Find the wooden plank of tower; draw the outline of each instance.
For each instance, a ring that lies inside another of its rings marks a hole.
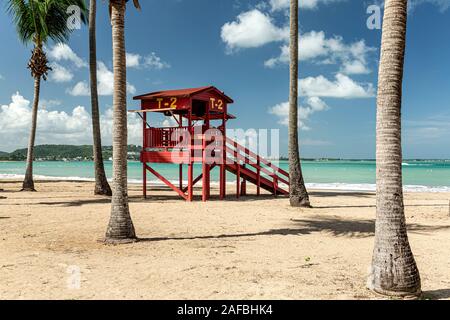
[[[225,104],[225,105],[222,116],[222,162],[220,168],[220,199],[223,200],[226,196],[226,158],[227,160],[226,151],[226,122],[227,108],[227,104]]]
[[[208,156],[210,152],[211,151],[206,152],[207,147],[210,142],[206,140],[206,135],[204,135],[203,138],[205,142],[205,147],[204,149],[206,153],[204,167],[205,165],[206,175],[206,200],[209,200],[210,196],[210,168]],[[208,106],[206,108],[206,130],[207,132],[210,128],[210,110]]]
[[[257,156],[257,194],[259,197],[260,193],[261,177],[261,167],[260,158],[261,157]]]
[[[207,201],[207,186],[208,182],[207,181],[207,170],[206,157],[207,153],[206,148],[206,139],[205,135],[206,129],[206,123],[202,128],[202,133],[201,137],[202,145],[202,200],[203,202]]]
[[[204,124],[202,127],[202,133],[201,137],[202,145],[202,201],[204,202],[208,200],[208,188],[209,184],[208,179],[207,150],[207,144],[206,133],[209,128],[209,106],[207,106],[205,112]]]
[[[143,116],[143,150],[144,152],[147,145],[147,137],[146,133],[147,119],[147,115],[144,111]],[[143,162],[143,195],[144,199],[146,198],[147,194],[147,173],[146,164],[147,163]]]
[[[192,202],[193,198],[193,159],[192,155],[193,149],[193,136],[194,132],[192,125],[192,106],[189,110],[188,117],[189,139],[189,147],[188,145],[189,153],[188,174],[188,196],[187,200]]]
[[[180,190],[183,190],[183,163],[180,163],[179,166],[179,186]],[[178,135],[178,139],[181,137],[183,137],[184,140],[183,134],[182,123],[182,114],[180,114],[179,117],[179,125],[180,131]],[[180,141],[177,141],[178,144],[180,144]],[[183,142],[184,144],[184,141]]]
[[[240,174],[240,166],[239,155],[239,151],[238,146],[236,142],[234,142],[234,148],[235,148],[234,152],[236,167],[236,198],[239,198],[240,196]]]

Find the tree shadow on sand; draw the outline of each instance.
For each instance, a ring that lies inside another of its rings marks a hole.
[[[312,208],[317,209],[332,209],[351,208],[376,208],[376,205],[335,205],[331,206],[315,206]],[[408,205],[406,204],[403,206],[408,207],[435,207],[439,208],[440,207],[445,208],[449,206],[448,204],[414,204]]]
[[[111,198],[106,196],[99,196],[92,198],[81,199],[78,197],[69,197],[54,197],[57,198],[65,198],[68,200],[58,201],[43,201],[28,203],[27,206],[34,206],[38,205],[51,206],[70,207],[74,207],[86,205],[99,204],[111,204]],[[167,201],[173,200],[173,201],[182,199],[176,195],[169,195],[167,196],[153,196],[150,201],[149,199],[145,199],[141,196],[129,196],[129,203],[147,203]],[[6,205],[15,205],[19,206],[24,204],[22,203],[10,203]],[[14,200],[21,199],[21,198],[14,198]],[[22,198],[24,199],[29,200],[29,198]],[[49,199],[49,197],[45,197],[45,199]]]
[[[274,235],[287,236],[299,236],[313,233],[320,232],[337,237],[362,238],[374,236],[375,224],[374,220],[343,220],[332,217],[315,216],[311,219],[299,219],[291,220],[292,225],[285,228],[267,230],[258,232],[248,233],[223,234],[217,235],[190,236],[184,237],[167,237],[141,238],[140,241],[192,240],[211,239],[236,238],[247,237],[272,236]],[[408,231],[414,233],[425,234],[441,230],[449,230],[450,226],[431,226],[415,224],[408,224]]]
[[[100,196],[93,198],[80,199],[79,197],[64,196],[66,197],[53,197],[56,198],[64,198],[68,200],[60,201],[40,201],[27,204],[28,206],[37,205],[59,206],[64,207],[73,207],[94,204],[106,204],[111,202],[111,198]],[[129,203],[162,203],[170,201],[184,201],[179,195],[173,194],[167,194],[163,195],[159,194],[150,195],[145,199],[140,195],[135,195],[129,196]],[[233,196],[229,195],[224,201],[236,202],[243,201],[255,201],[273,199],[274,195],[248,196],[237,199]],[[220,197],[217,195],[212,195],[210,201],[219,201]],[[194,195],[194,201],[201,201],[201,195]],[[23,203],[16,203],[14,204],[7,204],[10,205],[23,205]],[[14,198],[15,200],[22,199],[29,200],[29,198]],[[50,197],[45,197],[45,200],[50,199]],[[34,198],[35,201],[38,198]]]
[[[142,195],[130,195],[129,198],[130,203],[160,203],[166,201],[184,201],[180,196],[174,193],[170,194],[172,190],[163,186],[158,186],[149,188],[147,197],[145,200]],[[56,196],[55,198],[63,198],[68,200],[58,201],[40,201],[28,204],[29,205],[46,205],[53,206],[72,207],[93,204],[103,204],[110,203],[110,197],[100,197],[81,199],[77,196]],[[233,193],[229,193],[224,200],[221,200],[218,194],[212,194],[210,198],[210,202],[218,201],[237,202],[254,202],[268,200],[276,198],[282,199],[286,199],[288,196],[280,195],[275,196],[269,193],[258,196],[250,193],[237,199]],[[361,197],[368,197],[373,196],[369,193],[359,192],[335,192],[318,191],[309,193],[312,195],[318,197],[356,196]],[[194,201],[201,201],[201,188],[195,187]],[[141,189],[134,186],[129,189],[133,192],[141,192]],[[318,209],[333,208],[334,207],[314,207]],[[29,200],[29,198],[20,198],[13,198],[16,200],[24,199]],[[161,194],[161,190],[169,193],[167,194]],[[52,198],[47,196],[43,199],[47,200]],[[21,205],[21,203],[11,204],[9,205]],[[360,206],[344,206],[347,208]],[[38,198],[34,196],[34,200],[38,200]],[[11,192],[20,192],[18,191],[8,191]]]
[[[450,289],[439,289],[435,290],[425,291],[423,293],[423,297],[426,299],[446,299],[450,298]]]
[[[38,201],[27,205],[45,205],[54,206],[71,207],[95,204],[103,204],[110,203],[110,198],[101,196],[93,197],[87,196],[83,199],[78,195],[71,196],[65,195],[50,197],[46,196],[41,199],[45,201]],[[130,203],[161,203],[165,201],[184,201],[180,196],[172,192],[172,190],[163,186],[154,186],[148,189],[148,195],[145,200],[142,195],[134,194],[141,191],[140,187],[133,186],[129,189],[134,193],[129,198]],[[211,194],[210,202],[218,201],[237,202],[254,202],[274,199],[287,199],[287,196],[281,195],[262,194],[259,196],[250,193],[237,199],[234,194],[230,193],[224,200],[220,199],[219,195],[215,194]],[[373,197],[375,193],[365,192],[359,192],[337,191],[330,192],[326,191],[311,191],[310,195],[316,197],[338,197],[342,196],[359,197]],[[313,209],[334,209],[357,208],[376,208],[374,203],[369,205],[340,205],[318,206],[313,206]],[[404,205],[407,207],[447,207],[449,204],[415,204],[413,205]],[[201,188],[195,187],[194,201],[201,201]],[[30,198],[15,197],[14,200],[29,200]],[[47,201],[52,198],[68,200],[51,201]],[[34,196],[33,200],[39,200],[39,197]],[[20,203],[8,204],[11,205],[23,205]],[[167,192],[166,194],[161,194],[161,190]],[[8,190],[7,192],[20,192]],[[0,205],[6,205],[6,203],[0,203]],[[40,195],[38,193],[34,195]]]
[[[365,192],[361,191],[362,192],[352,191],[312,191],[308,193],[310,194],[308,195],[315,197],[340,197],[344,196],[353,197],[371,197],[375,196],[375,193],[369,191]]]

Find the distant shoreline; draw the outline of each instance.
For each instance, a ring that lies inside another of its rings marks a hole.
[[[55,145],[50,144],[46,145],[35,145],[34,152],[35,161],[53,161],[86,162],[93,161],[92,145]],[[15,162],[26,161],[27,151],[26,147],[10,152],[0,151],[0,162],[10,161]],[[301,161],[341,161],[358,162],[362,161],[373,162],[377,159],[364,158],[358,159],[359,158],[319,157],[303,157]],[[142,147],[138,145],[129,144],[128,147],[128,156],[129,160],[139,161],[139,157]],[[402,161],[429,161],[450,162],[450,159],[436,158],[424,158],[420,159],[416,158],[406,159],[406,158]],[[103,146],[102,149],[103,157],[107,162],[112,156],[112,146]],[[276,159],[272,159],[266,158],[270,161],[288,161],[288,158],[285,154]]]

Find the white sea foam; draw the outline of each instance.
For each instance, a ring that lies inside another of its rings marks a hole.
[[[306,186],[309,189],[328,190],[351,191],[357,191],[376,192],[376,184],[361,184],[339,183],[307,183]],[[450,186],[434,186],[412,185],[404,185],[403,188],[405,192],[450,192]]]
[[[421,167],[426,166],[424,167],[428,166],[432,166],[435,164],[429,163],[410,163],[402,162],[402,166],[419,166]]]
[[[376,184],[368,184],[360,183],[362,184],[340,183],[306,183],[307,189],[326,190],[351,191],[361,191],[372,192],[376,191]],[[412,185],[404,185],[404,191],[409,192],[450,192],[450,186],[434,186]],[[54,181],[58,180],[67,181],[94,181],[94,178],[78,177],[74,176],[68,177],[61,177],[38,175],[34,175],[35,180]],[[0,174],[0,180],[22,180],[25,175],[9,174]],[[146,183],[150,185],[158,185],[156,186],[164,185],[164,183],[158,180],[150,180]],[[128,184],[142,184],[142,179],[129,179]],[[229,179],[226,184],[233,185],[237,182]],[[177,186],[179,182],[176,180],[171,180],[170,182]],[[211,181],[211,185],[216,186],[218,185],[218,181]],[[183,181],[183,185],[187,185],[187,181]],[[201,181],[197,184],[201,187]],[[284,184],[279,185],[286,188]]]
[[[73,176],[65,177],[49,176],[39,175],[35,175],[32,177],[36,180],[53,181],[60,181],[58,180],[67,181],[94,181],[94,179],[92,178],[80,177]],[[24,175],[14,174],[0,174],[0,180],[22,180],[24,179]]]

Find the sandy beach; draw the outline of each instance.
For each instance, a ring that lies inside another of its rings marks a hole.
[[[185,202],[169,191],[161,188],[151,190],[149,200],[142,199],[139,185],[130,185],[130,208],[140,242],[118,246],[107,246],[98,241],[104,235],[110,212],[109,198],[92,196],[92,182],[37,181],[37,193],[16,192],[21,188],[18,181],[1,181],[0,186],[5,191],[0,194],[0,299],[9,299],[381,299],[364,288],[372,254],[375,210],[375,197],[373,193],[353,192],[311,191],[312,209],[296,209],[289,207],[286,198],[267,195],[259,198],[250,195],[237,200],[231,195],[226,201]],[[421,274],[424,297],[431,299],[450,299],[450,228],[449,205],[450,193],[407,193],[405,197],[406,213],[411,244]],[[81,283],[79,289],[70,284],[75,270],[80,270]]]

